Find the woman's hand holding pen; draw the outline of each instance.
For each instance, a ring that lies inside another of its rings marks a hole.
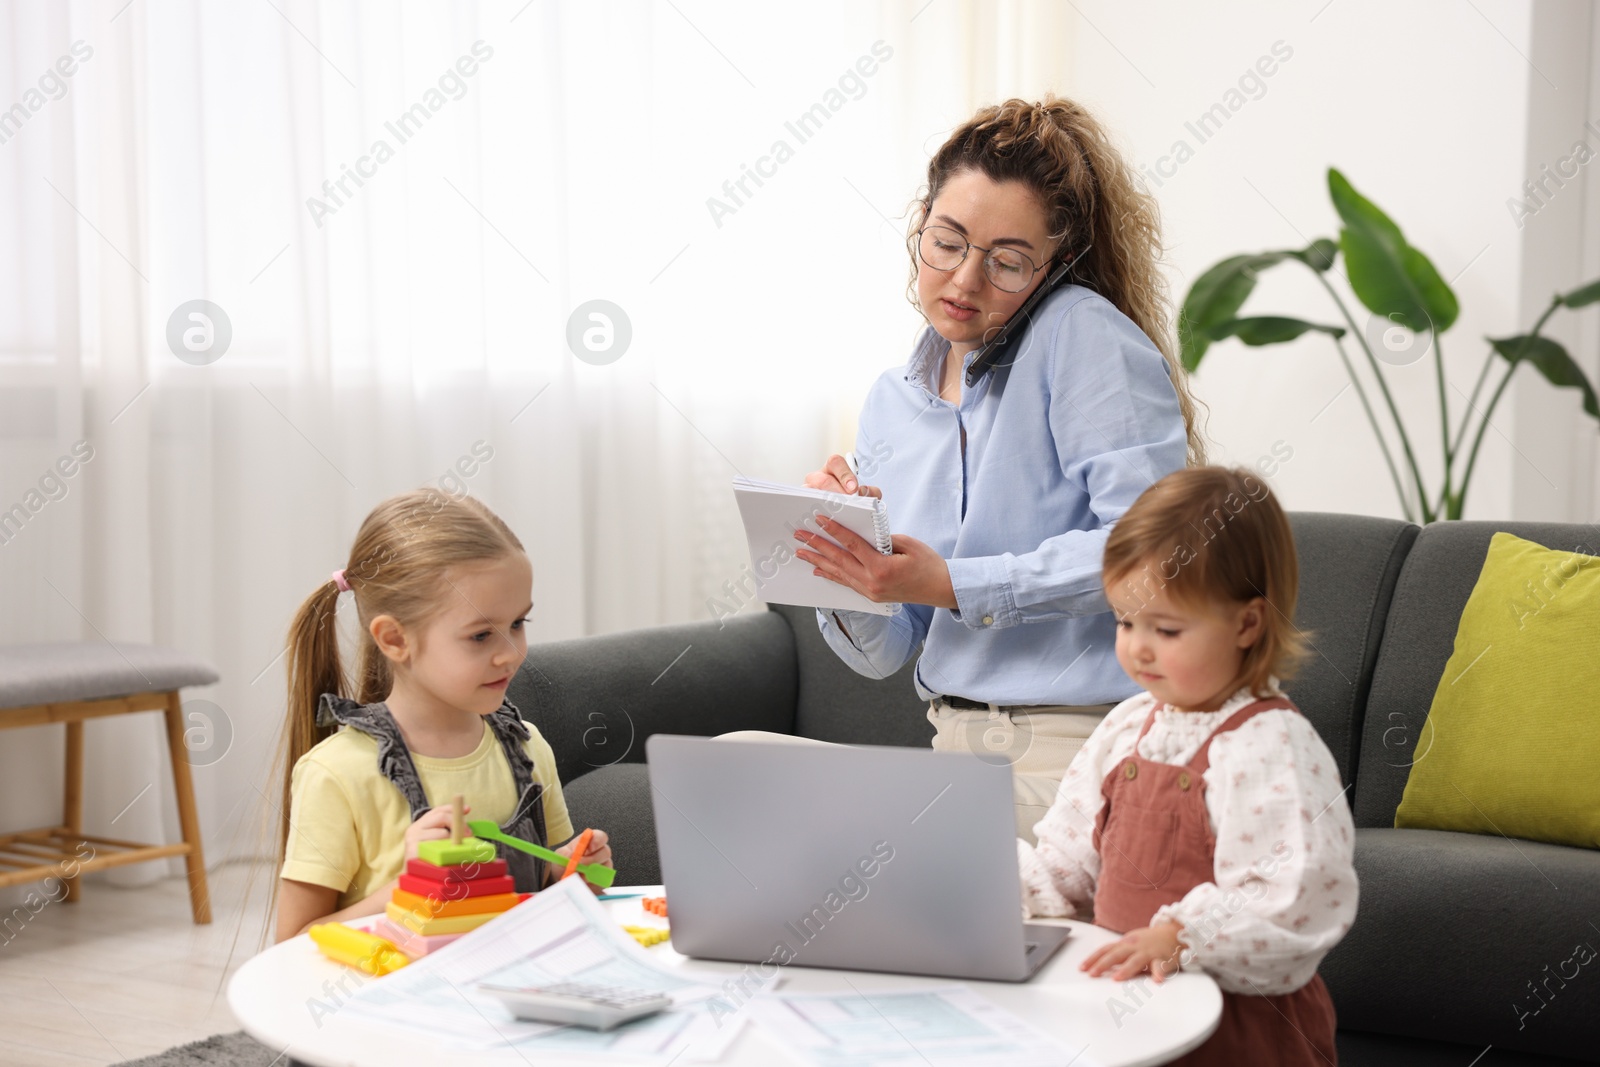
[[[793,535],[811,550],[797,549],[796,556],[814,565],[814,573],[854,590],[875,603],[914,603],[954,609],[958,607],[946,561],[927,544],[905,535],[892,535],[892,555],[881,554],[876,547],[845,527],[819,514],[817,520],[824,532],[838,544],[800,529]],[[860,484],[851,460],[834,453],[821,470],[806,475],[806,486],[827,491],[883,498],[879,487]]]
[[[826,462],[823,469],[809,474],[804,478],[804,484],[808,487],[832,492],[876,497],[881,498],[882,494],[880,489],[874,486],[858,485],[858,480],[847,459],[843,455],[833,454]]]

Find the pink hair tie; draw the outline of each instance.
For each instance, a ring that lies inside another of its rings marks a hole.
[[[340,569],[332,572],[331,577],[340,592],[348,592],[352,589],[345,578],[345,569]]]

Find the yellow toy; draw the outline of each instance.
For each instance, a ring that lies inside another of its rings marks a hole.
[[[647,948],[670,939],[670,932],[665,928],[638,926],[623,924],[623,929],[628,933],[642,946]]]
[[[407,965],[410,961],[393,943],[385,939],[337,922],[312,925],[307,933],[325,956],[337,962],[354,967],[374,976],[386,975]]]

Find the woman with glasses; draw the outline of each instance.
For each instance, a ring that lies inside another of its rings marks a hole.
[[[1073,755],[1110,707],[1139,691],[1115,659],[1115,624],[1101,588],[1101,556],[1109,529],[1145,488],[1172,470],[1206,461],[1192,399],[1169,333],[1169,304],[1157,263],[1160,251],[1157,207],[1092,116],[1072,102],[1048,95],[1038,104],[1016,99],[981,110],[953,133],[928,164],[926,193],[912,207],[908,296],[927,321],[906,364],[886,371],[872,387],[861,412],[853,460],[835,454],[805,481],[813,488],[883,497],[895,535],[891,556],[833,523],[823,528],[838,544],[798,531],[799,553],[820,574],[878,602],[902,605],[894,615],[819,610],[819,625],[830,646],[858,673],[886,678],[919,653],[914,682],[935,728],[934,748],[971,751],[1013,764],[1019,835],[1030,842]],[[1064,279],[1017,324],[989,369],[968,373],[976,353],[1047,279],[1069,266]]]

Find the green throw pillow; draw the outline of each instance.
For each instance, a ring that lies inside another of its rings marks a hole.
[[[1461,615],[1452,654],[1440,679],[1395,818],[1395,826],[1493,834],[1588,848],[1600,848],[1600,557],[1550,549],[1501,531],[1492,537],[1481,573]]]

